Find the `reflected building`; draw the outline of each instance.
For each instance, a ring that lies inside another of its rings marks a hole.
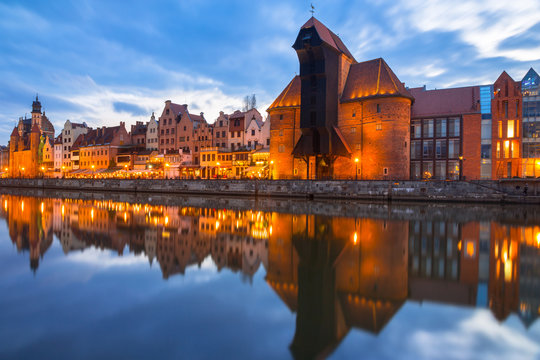
[[[498,321],[505,321],[512,314],[516,314],[527,328],[535,322],[540,312],[540,226],[492,221],[452,221],[438,219],[434,216],[419,216],[412,219],[357,218],[321,215],[167,206],[108,201],[65,200],[2,195],[0,217],[6,219],[11,240],[20,252],[28,251],[32,270],[36,271],[40,260],[53,243],[53,233],[58,238],[65,254],[90,247],[113,251],[121,256],[126,252],[148,258],[149,263],[158,262],[164,279],[179,274],[183,275],[189,267],[200,266],[209,259],[219,271],[226,269],[239,274],[242,281],[251,282],[262,264],[266,271],[265,280],[279,298],[296,316],[296,330],[290,346],[292,356],[299,358],[325,356],[330,354],[353,328],[377,335],[385,329],[406,301],[421,303],[425,301],[448,305],[489,308]]]

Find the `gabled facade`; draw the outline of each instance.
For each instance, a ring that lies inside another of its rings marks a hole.
[[[158,150],[159,144],[159,125],[155,118],[155,116],[153,112],[150,120],[147,124],[146,141],[146,149],[149,150]]]
[[[213,128],[213,142],[212,147],[227,148],[229,147],[228,137],[229,139],[229,116],[222,111],[221,111],[219,116],[214,123]]]
[[[146,139],[147,134],[148,126],[141,121],[137,121],[136,124],[131,126],[130,137],[131,135],[131,142],[136,148],[141,149],[141,150],[146,148],[147,137]]]
[[[85,123],[77,123],[66,120],[64,127],[61,133],[62,137],[63,144],[62,149],[62,166],[67,170],[73,169],[73,165],[71,157],[71,149],[76,139],[82,134],[86,134],[90,129]]]
[[[126,131],[124,122],[120,122],[120,125],[115,127],[103,127],[91,130],[84,134],[79,135],[72,147],[71,154],[74,169],[87,169],[92,170],[113,168],[116,167],[116,158],[121,148],[131,147],[129,133]]]
[[[492,135],[493,143],[492,156],[493,160],[492,175],[493,179],[509,178],[521,176],[522,172],[521,150],[522,146],[521,143],[522,133],[521,129],[522,119],[522,106],[521,83],[512,79],[504,70],[493,85],[494,91],[494,97],[492,101]]]

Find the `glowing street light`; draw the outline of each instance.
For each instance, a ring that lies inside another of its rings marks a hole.
[[[357,158],[355,158],[355,180],[358,180],[358,165],[359,159]]]

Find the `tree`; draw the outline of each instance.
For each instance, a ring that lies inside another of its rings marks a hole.
[[[252,96],[246,95],[244,98],[243,102],[243,106],[242,111],[246,112],[254,108],[256,108],[256,95],[254,94],[250,95]]]

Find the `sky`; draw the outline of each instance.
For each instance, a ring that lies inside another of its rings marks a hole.
[[[58,134],[66,120],[85,122],[92,127],[149,120],[153,111],[159,116],[167,99],[187,106],[191,113],[202,113],[211,124],[222,111],[229,113],[241,108],[244,95],[256,94],[258,107],[262,114],[299,70],[298,60],[292,46],[300,28],[310,17],[310,1],[260,0],[185,0],[123,1],[117,0],[37,1],[18,1],[0,0],[0,144],[7,144],[11,132],[20,116],[30,115],[32,102],[36,93]],[[516,80],[521,80],[530,67],[540,70],[540,0],[485,1],[439,0],[383,0],[361,1],[313,1],[316,18],[341,37],[358,62],[383,57],[401,81],[411,88],[426,85],[428,89],[493,83],[504,69]]]

